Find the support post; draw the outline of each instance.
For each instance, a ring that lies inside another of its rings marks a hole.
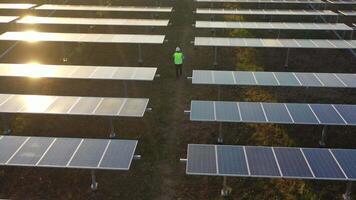
[[[115,128],[113,122],[114,119],[111,117],[110,120],[110,133],[109,137],[111,138],[115,138],[116,136]]]
[[[62,43],[62,62],[66,63],[68,60],[68,58],[66,56],[66,52],[65,45],[66,44]]]
[[[142,49],[141,44],[138,44],[138,63],[141,65],[143,63],[142,56]]]
[[[214,50],[214,64],[213,62],[214,67],[217,67],[218,63],[217,62],[217,48],[215,45]]]
[[[221,196],[224,197],[229,197],[231,193],[232,189],[231,188],[227,186],[227,178],[225,175],[223,178],[223,187],[221,191]]]
[[[280,36],[281,30],[279,29],[278,28],[278,33],[277,37],[279,40]]]
[[[92,181],[91,186],[92,191],[96,191],[98,186],[98,183],[96,181],[95,170],[91,170],[91,177]]]
[[[348,180],[345,193],[343,195],[343,199],[345,200],[349,200],[353,199],[351,197],[352,183],[353,182],[349,181]]]
[[[222,128],[222,124],[223,123],[219,122],[219,134],[217,142],[219,144],[223,144],[223,135]]]
[[[324,126],[322,130],[321,140],[319,142],[320,147],[325,147],[327,138],[327,128],[329,127],[325,126]]]
[[[290,48],[288,48],[287,51],[286,58],[284,66],[286,69],[288,67],[289,61]]]

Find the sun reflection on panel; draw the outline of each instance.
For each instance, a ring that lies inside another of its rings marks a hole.
[[[50,105],[53,102],[54,98],[55,97],[47,96],[43,96],[30,95],[26,96],[23,96],[22,99],[24,102],[25,106],[22,108],[23,112],[44,112]]]
[[[58,70],[54,67],[43,66],[43,65],[36,63],[31,63],[24,65],[20,65],[12,67],[11,70],[14,73],[20,76],[25,76],[33,78],[50,77],[55,75],[57,71]]]

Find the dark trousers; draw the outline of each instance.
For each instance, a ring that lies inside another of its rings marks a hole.
[[[174,65],[176,66],[176,77],[178,77],[182,76],[182,64],[178,64]]]

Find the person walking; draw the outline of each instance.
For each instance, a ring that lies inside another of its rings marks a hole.
[[[176,47],[176,49],[173,55],[174,62],[176,70],[176,76],[177,78],[181,76],[182,76],[182,69],[184,57],[184,55],[179,47]]]

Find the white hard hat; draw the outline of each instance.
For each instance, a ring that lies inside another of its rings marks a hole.
[[[180,47],[176,47],[176,51],[181,51]]]

